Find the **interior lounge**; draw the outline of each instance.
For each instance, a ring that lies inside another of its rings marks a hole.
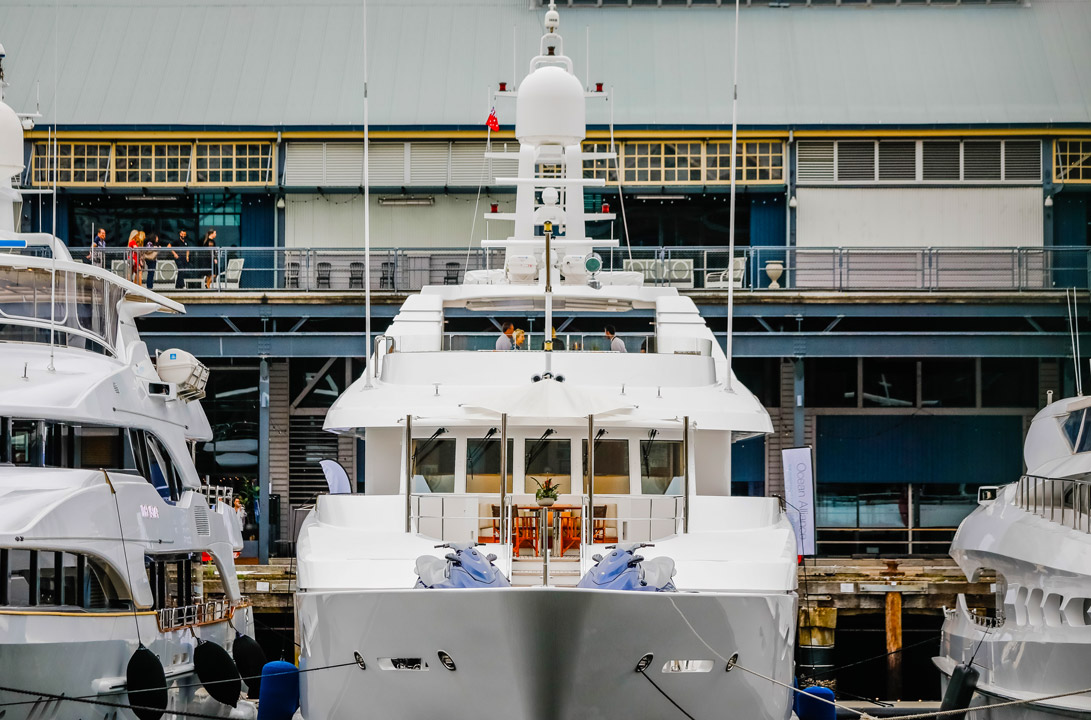
[[[417,428],[408,460],[412,462],[411,511],[421,533],[444,541],[511,542],[516,557],[539,557],[544,549],[542,529],[546,525],[551,556],[578,555],[580,544],[646,541],[674,534],[682,514],[686,454],[680,428],[673,431],[629,428],[600,428],[594,431],[593,459],[588,458],[587,430],[561,427],[521,427],[507,440],[505,487],[501,493],[501,444],[499,428]],[[535,494],[542,487],[557,488],[555,503],[543,510]],[[593,466],[593,482],[589,481],[587,469]]]

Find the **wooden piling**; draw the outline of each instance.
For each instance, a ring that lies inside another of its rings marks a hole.
[[[885,619],[887,662],[887,698],[893,700],[900,699],[902,694],[902,597],[901,592],[886,592]]]

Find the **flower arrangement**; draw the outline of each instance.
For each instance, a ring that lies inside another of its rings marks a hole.
[[[539,486],[535,493],[535,498],[539,501],[546,500],[557,501],[559,494],[559,486],[554,483],[552,479],[546,479],[544,484],[535,478],[530,478]]]

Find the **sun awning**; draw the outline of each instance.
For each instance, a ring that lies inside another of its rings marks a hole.
[[[608,415],[615,416],[631,413],[635,407],[619,396],[611,396],[596,390],[572,385],[548,378],[540,381],[493,393],[472,404],[467,404],[462,407],[469,412],[491,412],[497,414],[505,413],[511,418],[571,418]]]

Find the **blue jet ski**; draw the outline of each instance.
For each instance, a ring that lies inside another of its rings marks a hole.
[[[498,558],[494,553],[484,554],[475,549],[482,543],[445,543],[434,547],[454,550],[446,554],[444,560],[431,555],[422,555],[416,559],[416,570],[419,579],[414,587],[428,589],[461,588],[510,587],[509,579],[492,563]]]
[[[577,587],[581,588],[665,592],[677,591],[672,579],[676,571],[674,560],[665,556],[648,560],[634,553],[641,548],[655,546],[647,543],[619,544],[605,547],[612,550],[606,557],[597,554],[592,557],[597,562],[580,580]]]

